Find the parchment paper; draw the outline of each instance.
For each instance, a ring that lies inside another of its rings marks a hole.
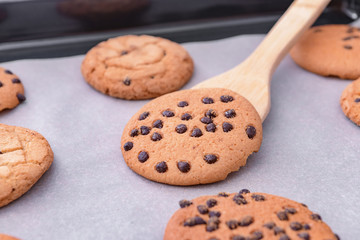
[[[43,134],[49,141],[55,154],[54,162],[50,169],[26,195],[0,210],[0,232],[31,240],[44,239],[162,239],[167,222],[178,206],[179,199],[191,199],[201,195],[216,194],[221,191],[236,192],[243,188],[282,196],[307,204],[311,210],[320,213],[323,219],[343,240],[360,238],[360,176],[360,129],[343,115],[339,102],[341,92],[351,81],[320,77],[301,69],[287,56],[272,78],[272,109],[264,124],[264,140],[260,151],[249,158],[247,166],[232,174],[225,181],[208,185],[189,187],[176,187],[152,182],[132,172],[123,161],[120,149],[121,133],[128,120],[147,101],[127,101],[108,97],[94,90],[81,78],[80,67],[83,56],[77,56],[59,59],[27,60],[0,64],[19,75],[25,86],[27,101],[13,110],[0,113],[0,122],[30,128]],[[189,88],[201,81],[225,71],[244,60],[262,40],[262,35],[235,37],[218,41],[183,44],[194,59],[196,68],[193,78],[184,88]]]

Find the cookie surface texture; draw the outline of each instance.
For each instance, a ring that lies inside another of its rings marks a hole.
[[[0,240],[20,240],[20,239],[10,236],[4,234],[0,234]]]
[[[193,61],[185,49],[178,44],[162,38],[143,35],[139,36],[129,35],[110,39],[97,45],[88,52],[82,64],[82,73],[86,81],[94,88],[103,93],[114,97],[126,99],[147,99],[156,97],[179,89],[191,78],[193,71]]]
[[[221,193],[216,196],[202,196],[190,201],[184,200],[180,201],[180,209],[173,215],[169,221],[165,231],[164,240],[180,239],[193,240],[212,240],[216,239],[221,240],[298,240],[338,240],[337,236],[332,231],[321,219],[321,216],[310,211],[306,206],[291,200],[282,197],[261,193],[251,193],[243,190],[238,193],[229,194],[225,193]]]
[[[303,68],[309,71],[323,76],[336,77],[343,79],[349,79],[353,80],[360,77],[360,68],[357,66],[360,61],[360,29],[352,27],[348,25],[324,25],[310,28],[300,39],[290,52],[291,56],[296,63]]]
[[[262,139],[262,126],[260,118],[253,106],[244,98],[231,90],[216,88],[210,89],[186,90],[165,95],[148,103],[136,114],[128,122],[123,132],[121,145],[125,161],[130,168],[137,173],[153,181],[175,185],[191,185],[211,183],[225,179],[230,172],[238,171],[240,167],[245,165],[247,159],[250,154],[259,150]]]
[[[340,104],[345,115],[353,122],[357,125],[360,126],[360,79],[358,79],[347,86],[343,92],[340,100]]]
[[[53,153],[49,144],[45,138],[37,132],[24,128],[11,126],[0,124],[0,207],[5,206],[25,193],[34,185],[50,166],[53,160]]]
[[[13,74],[11,71],[0,67],[0,111],[2,111],[6,109],[10,109],[14,108],[19,104],[25,100],[24,92],[24,88],[20,80],[17,75]]]

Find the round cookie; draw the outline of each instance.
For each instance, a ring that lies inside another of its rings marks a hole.
[[[192,59],[184,48],[178,44],[162,38],[144,35],[140,36],[129,35],[110,39],[100,43],[89,51],[86,55],[81,67],[82,73],[86,81],[94,88],[103,93],[114,97],[126,99],[147,99],[156,97],[179,89],[191,78],[194,68]]]
[[[230,90],[217,88],[209,89],[185,90],[165,95],[148,103],[131,118],[124,129],[121,142],[124,159],[128,166],[137,173],[153,181],[175,185],[190,185],[211,183],[225,179],[230,172],[238,171],[240,167],[245,165],[247,159],[250,154],[259,150],[262,140],[262,124],[259,116],[255,109],[245,98]]]
[[[22,84],[17,75],[14,74],[9,70],[4,69],[0,67],[0,111],[2,111],[6,109],[10,109],[14,108],[20,103],[21,103],[26,100],[25,96],[24,95],[24,88]]]
[[[49,144],[45,138],[37,132],[24,128],[0,124],[0,208],[8,204],[22,195],[30,189],[46,171],[50,166],[53,160],[53,153]]]
[[[10,236],[4,234],[0,234],[0,240],[20,240],[20,239]]]
[[[336,77],[344,79],[356,79],[360,77],[360,69],[357,64],[360,62],[360,29],[347,25],[324,25],[310,28],[300,39],[290,52],[291,56],[296,63],[303,68],[311,72],[321,75],[331,77]]]
[[[181,208],[173,215],[169,221],[165,231],[164,240],[180,239],[193,240],[261,240],[335,240],[339,240],[338,236],[332,232],[328,225],[324,223],[319,215],[312,212],[303,204],[281,197],[263,193],[250,193],[248,190],[244,189],[237,193],[230,194],[226,193],[220,193],[216,196],[201,196],[191,201],[183,200],[179,203]]]
[[[358,79],[347,86],[343,92],[340,100],[340,104],[345,115],[353,122],[359,126],[360,126],[360,79]]]

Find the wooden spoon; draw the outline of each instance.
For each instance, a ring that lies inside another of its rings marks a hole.
[[[327,5],[332,0],[295,0],[289,8],[279,20],[255,51],[243,62],[234,68],[226,72],[200,83],[193,87],[194,89],[201,88],[226,88],[236,92],[249,100],[256,109],[263,122],[270,111],[270,83],[272,74],[281,61],[303,33],[312,25]]]

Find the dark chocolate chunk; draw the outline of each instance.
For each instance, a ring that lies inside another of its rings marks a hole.
[[[15,78],[13,80],[12,78],[12,83],[15,84],[20,84],[21,82],[19,79]]]
[[[180,101],[182,102],[179,102],[177,106],[179,107],[183,107],[181,108],[188,106],[189,105],[188,102],[184,101]]]
[[[256,128],[250,125],[248,127],[247,125],[246,132],[246,133],[249,139],[253,139],[256,135]]]
[[[231,110],[226,111],[224,114],[226,118],[234,118],[236,115],[236,113],[234,109],[229,109]]]
[[[286,212],[284,211],[280,211],[278,212],[277,213],[277,217],[280,219],[278,220],[285,221],[289,220]]]
[[[202,205],[198,205],[197,208],[200,214],[207,214],[209,211],[207,207],[208,206]]]
[[[201,137],[203,135],[202,131],[198,128],[194,128],[191,134],[191,137]]]
[[[296,213],[297,213],[296,209],[292,208],[285,208],[285,212],[289,214],[293,214],[292,215]]]
[[[19,103],[21,103],[25,101],[26,99],[26,98],[23,94],[19,93],[17,93],[16,96],[19,101]]]
[[[285,233],[285,230],[283,228],[276,226],[274,228],[274,234],[277,235]]]
[[[211,118],[211,119],[216,117],[217,115],[217,114],[213,109],[209,109],[205,114],[206,117]]]
[[[224,132],[228,132],[232,130],[233,128],[232,124],[225,122],[224,122],[222,126]]]
[[[226,224],[230,230],[236,229],[238,225],[238,221],[236,220],[230,220],[226,222]]]
[[[161,134],[160,134],[156,132],[155,131],[151,137],[151,140],[154,141],[160,141],[162,138]]]
[[[220,97],[221,102],[228,103],[228,102],[232,102],[234,100],[232,96],[226,95],[224,95]]]
[[[0,80],[0,88],[1,86],[2,88],[3,84]]]
[[[128,51],[124,50],[121,52],[121,55],[127,55],[128,53]]]
[[[351,50],[353,47],[350,45],[344,45],[344,47],[343,45],[344,49]]]
[[[266,201],[265,196],[258,194],[252,194],[251,198],[252,196],[252,200],[253,199],[256,201],[265,201],[265,199]]]
[[[200,121],[205,124],[209,124],[213,122],[211,118],[207,117],[203,117],[203,119],[202,117]]]
[[[320,215],[318,214],[311,214],[310,218],[311,216],[311,220],[312,219],[316,221],[321,221],[322,219]]]
[[[186,173],[190,171],[190,164],[188,162],[184,161],[179,161],[177,165],[179,170],[184,173]]]
[[[133,143],[131,142],[126,142],[123,147],[125,151],[128,151],[132,149],[133,147]]]
[[[133,129],[132,131],[131,129],[130,136],[133,137],[140,135],[139,134],[139,130],[137,129]]]
[[[238,225],[243,227],[248,226],[254,222],[254,218],[251,216],[247,216],[243,218],[241,218],[243,219],[238,222]]]
[[[157,120],[153,123],[153,127],[156,128],[160,129],[163,128],[163,124],[162,120]]]
[[[156,171],[160,173],[163,173],[167,171],[168,169],[166,162],[162,161],[163,162],[158,163],[155,168],[156,168]]]
[[[245,198],[240,194],[239,193],[235,195],[234,194],[233,200],[236,204],[240,205],[244,204],[243,205],[247,204],[247,202]]]
[[[252,233],[249,239],[250,240],[259,240],[263,238],[263,235],[261,231],[256,231]]]
[[[131,79],[128,77],[127,77],[123,80],[123,84],[127,86],[129,86],[131,83]]]
[[[212,98],[206,97],[202,99],[202,102],[205,104],[213,104],[214,102],[214,100]]]
[[[303,233],[299,233],[298,236],[299,237],[305,240],[310,240],[310,235],[306,232],[301,232]]]
[[[151,114],[148,112],[143,112],[139,117],[138,119],[139,119],[140,121],[145,119]]]
[[[220,217],[221,216],[221,212],[217,211],[210,211],[209,213],[209,217],[215,217],[213,216]]]
[[[356,35],[352,36],[349,36],[342,39],[343,41],[347,41],[352,39],[356,39],[360,37]]]
[[[262,226],[265,227],[271,230],[272,229],[275,227],[275,223],[273,222],[270,222],[266,223]]]
[[[184,226],[188,226],[190,227],[202,224],[206,224],[206,221],[201,218],[202,217],[197,216],[192,218],[187,219],[184,223]]]
[[[183,208],[187,207],[193,204],[192,203],[192,202],[188,200],[181,200],[179,203],[180,207]]]
[[[338,234],[334,234],[337,240],[340,240],[340,236],[339,238]]]
[[[213,123],[209,123],[211,124],[206,125],[206,131],[209,132],[215,132],[216,130],[216,125]]]
[[[310,230],[311,228],[309,224],[304,224],[303,226],[304,230]]]
[[[140,129],[141,134],[144,135],[148,135],[149,134],[151,129],[149,127],[145,126],[141,126]]]
[[[192,119],[192,117],[189,113],[185,113],[181,116],[181,120],[187,121],[191,119]]]
[[[219,226],[220,221],[218,217],[214,216],[212,217],[210,217],[207,223],[206,230],[206,231],[211,232],[216,230],[220,227]]]
[[[281,240],[292,240],[285,234],[283,235],[278,239]]]
[[[169,110],[166,110],[162,112],[162,115],[165,117],[174,117],[175,116],[174,112],[173,112]]]
[[[356,98],[354,101],[355,103],[359,103],[360,102],[360,98]]]
[[[217,156],[212,154],[208,154],[204,156],[204,160],[209,164],[212,164],[216,162],[217,160]]]
[[[186,132],[187,130],[187,128],[185,124],[181,124],[177,125],[175,130],[176,130],[177,133],[182,134]]]
[[[218,196],[221,197],[228,197],[229,195],[229,194],[225,192],[222,192],[218,193]]]
[[[1,152],[0,150],[0,154],[4,154]]]
[[[301,204],[301,205],[307,208],[309,207],[306,205],[307,204],[302,203]]]
[[[206,203],[209,208],[211,208],[217,205],[217,200],[213,199],[209,199],[209,201],[208,199]]]
[[[247,194],[251,192],[247,189],[242,189],[242,190],[238,192],[241,194]]]
[[[231,240],[246,240],[246,238],[244,236],[240,235],[234,235]]]
[[[145,151],[141,151],[138,156],[138,160],[142,163],[143,163],[148,160],[149,156],[147,152]]]
[[[298,231],[302,229],[303,227],[301,223],[297,222],[291,222],[290,224],[290,228],[295,231]]]
[[[3,71],[7,74],[12,75],[13,75],[12,71],[8,70]]]

